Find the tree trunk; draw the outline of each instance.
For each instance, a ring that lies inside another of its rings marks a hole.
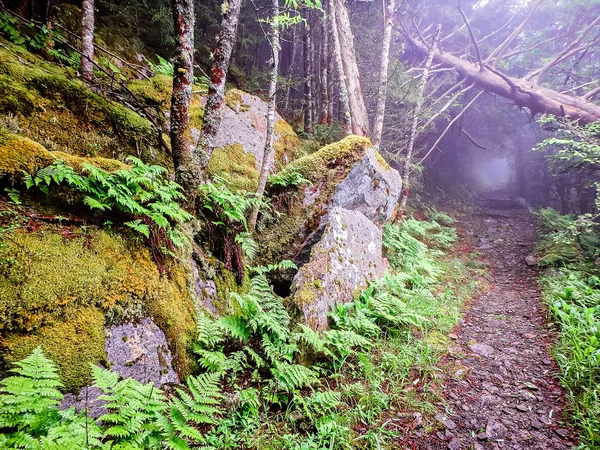
[[[172,0],[173,15],[175,28],[176,52],[174,63],[173,88],[170,113],[172,158],[174,162],[176,181],[183,186],[187,201],[188,210],[193,210],[198,182],[198,171],[192,162],[193,145],[189,123],[190,117],[190,104],[193,86],[194,26],[194,0]]]
[[[330,123],[331,119],[329,112],[330,107],[328,70],[329,68],[329,53],[328,49],[329,45],[328,38],[328,29],[326,21],[324,19],[321,23],[321,100],[321,110],[320,119],[321,123],[326,124]]]
[[[274,157],[274,132],[275,120],[276,98],[279,65],[280,47],[278,26],[275,20],[279,15],[279,0],[272,0],[272,21],[269,33],[269,40],[272,51],[272,64],[270,76],[267,119],[267,132],[262,164],[258,182],[257,196],[260,200],[264,193],[271,163]],[[259,205],[256,205],[253,210],[249,222],[249,228],[250,232],[254,232],[259,212]]]
[[[220,31],[216,39],[216,47],[213,53],[213,60],[210,70],[210,78],[208,94],[205,107],[202,126],[198,142],[192,156],[193,162],[198,165],[202,177],[214,149],[216,137],[222,121],[227,73],[231,56],[236,40],[240,9],[242,0],[230,0],[224,3],[227,7],[223,14]]]
[[[292,28],[291,41],[291,45],[292,47],[290,64],[287,79],[288,84],[286,88],[286,93],[284,105],[284,111],[289,112],[291,96],[292,88],[292,79],[293,79],[297,50],[299,46],[296,41],[297,37],[296,27]]]
[[[93,76],[93,70],[94,46],[93,42],[94,32],[94,0],[82,0],[82,48],[81,71],[83,77],[88,80],[92,80]]]
[[[350,112],[352,119],[352,130],[355,135],[369,136],[369,122],[366,108],[360,83],[360,77],[357,63],[352,31],[348,14],[342,0],[332,0],[335,10],[336,21],[338,26],[338,33],[342,60],[349,100]]]
[[[600,106],[594,104],[582,97],[571,96],[537,85],[533,82],[525,79],[509,77],[493,67],[487,66],[482,67],[436,48],[434,52],[434,60],[443,66],[454,69],[463,77],[485,91],[494,93],[508,99],[518,106],[529,108],[533,115],[540,113],[553,115],[571,120],[578,120],[583,123],[589,123],[600,120]],[[429,51],[426,45],[415,38],[411,43],[424,54]]]
[[[385,111],[388,75],[389,53],[393,24],[393,18],[395,7],[395,0],[382,0],[384,15],[384,33],[382,45],[380,73],[380,79],[376,112],[374,123],[372,140],[373,144],[376,149],[380,148]]]
[[[308,17],[305,22],[304,60],[305,93],[304,118],[304,131],[307,135],[312,133],[312,125],[313,119],[312,115],[313,107],[313,101],[312,82],[311,78],[313,72],[312,68],[311,39],[311,29]]]
[[[352,117],[350,111],[348,90],[346,84],[341,52],[341,48],[336,17],[336,8],[334,4],[335,0],[329,0],[329,13],[330,27],[332,34],[332,41],[334,53],[334,58],[337,71],[337,82],[339,94],[339,115],[342,123],[344,135],[346,136],[352,134]]]
[[[413,114],[413,118],[404,163],[402,170],[402,186],[401,195],[399,201],[400,205],[399,210],[399,218],[402,218],[405,210],[409,191],[409,182],[411,170],[411,161],[421,112],[424,101],[424,94],[428,79],[430,69],[432,65],[435,51],[442,26],[438,26],[436,33],[434,36],[420,82],[418,87],[417,100]]]

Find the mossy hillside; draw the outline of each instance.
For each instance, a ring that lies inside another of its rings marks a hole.
[[[7,176],[12,180],[22,177],[24,171],[32,176],[41,169],[48,166],[58,159],[62,160],[77,171],[81,172],[85,163],[91,164],[108,171],[113,171],[126,167],[126,165],[116,160],[98,157],[82,157],[58,151],[49,151],[41,145],[26,137],[20,136],[0,128],[0,177]]]
[[[371,146],[369,139],[357,136],[349,136],[340,141],[326,146],[318,151],[300,158],[287,165],[283,170],[293,170],[298,172],[313,184],[308,187],[304,185],[290,188],[286,196],[293,199],[282,217],[275,223],[267,226],[261,230],[257,237],[259,244],[259,261],[266,264],[273,261],[293,258],[297,254],[308,235],[317,229],[335,188],[345,177],[353,166],[364,157],[366,149]],[[303,201],[307,191],[315,200],[307,204]]]
[[[3,352],[5,357],[4,363],[12,363],[20,360],[29,355],[36,347],[41,346],[46,355],[58,363],[60,375],[67,391],[76,391],[90,382],[91,378],[91,372],[90,363],[106,365],[104,321],[104,315],[100,309],[93,307],[83,307],[70,311],[61,321],[42,327],[34,333],[25,335],[18,333],[10,334],[7,339],[0,339],[0,348]]]
[[[245,152],[241,144],[235,143],[221,148],[214,149],[207,167],[207,173],[212,179],[216,176],[224,178],[229,185],[230,189],[236,190],[257,191],[259,173],[256,167],[256,159],[253,154]]]
[[[58,150],[81,156],[98,156],[123,159],[128,155],[133,155],[169,166],[170,158],[158,147],[156,135],[149,122],[134,111],[94,93],[86,84],[74,78],[75,74],[68,70],[47,62],[28,52],[1,39],[0,51],[0,110],[15,114],[21,132],[52,150]]]
[[[1,357],[5,361],[13,360],[12,354],[19,351],[21,342],[28,346],[30,341],[22,339],[23,335],[39,336],[52,327],[58,326],[82,308],[94,308],[101,312],[103,318],[108,324],[150,315],[165,333],[175,357],[173,362],[180,373],[188,373],[190,364],[186,353],[195,328],[195,311],[193,301],[188,290],[188,281],[184,268],[174,265],[169,268],[170,276],[160,274],[147,248],[104,230],[75,230],[47,225],[32,233],[19,229],[3,236],[4,247],[0,249],[0,278],[0,315],[3,319],[0,330],[3,340],[12,344],[11,348],[5,348]],[[75,364],[70,353],[58,354],[59,364]],[[63,333],[66,341],[76,339]]]

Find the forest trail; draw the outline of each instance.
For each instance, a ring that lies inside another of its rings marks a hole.
[[[449,358],[456,364],[455,375],[446,382],[445,396],[450,404],[450,414],[436,416],[446,429],[415,440],[415,448],[424,449],[566,449],[574,445],[571,432],[561,422],[564,405],[563,393],[556,378],[556,367],[548,352],[553,337],[547,326],[536,282],[536,269],[528,265],[526,258],[531,254],[536,238],[536,217],[517,202],[503,198],[488,198],[478,213],[464,217],[461,223],[475,248],[490,266],[492,279],[489,290],[474,300],[465,313],[464,319],[451,337],[457,346]]]

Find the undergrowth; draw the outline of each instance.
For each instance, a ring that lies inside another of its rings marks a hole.
[[[436,223],[407,219],[400,225],[387,225],[384,234],[384,243],[393,271],[373,283],[350,303],[338,306],[330,313],[330,329],[320,334],[293,320],[293,308],[273,292],[267,277],[268,271],[292,269],[293,263],[285,261],[271,266],[250,268],[252,276],[249,291],[245,294],[231,293],[231,315],[220,318],[200,316],[194,350],[203,373],[167,398],[161,391],[130,380],[118,381],[116,374],[94,368],[96,383],[108,401],[109,413],[96,422],[73,410],[57,411],[59,381],[51,364],[37,351],[18,366],[31,364],[31,358],[46,366],[48,384],[7,378],[1,386],[0,409],[10,412],[0,424],[4,440],[40,442],[66,436],[82,439],[84,429],[87,436],[79,448],[126,448],[184,448],[188,445],[225,449],[243,448],[288,449],[400,448],[415,411],[424,414],[426,430],[433,428],[432,417],[443,400],[435,387],[441,354],[447,345],[444,335],[454,327],[459,316],[461,302],[476,285],[468,282],[466,265],[442,253],[456,241],[456,230]],[[51,419],[38,420],[36,414],[51,415]],[[32,405],[35,410],[30,417],[23,413]]]
[[[561,383],[567,389],[572,417],[580,433],[581,448],[600,449],[600,270],[597,265],[599,235],[597,225],[586,217],[571,215],[561,215],[552,209],[545,209],[538,212],[541,235],[537,247],[541,258],[540,265],[546,269],[539,278],[551,318],[560,330],[560,338],[554,349],[554,356],[561,370]]]

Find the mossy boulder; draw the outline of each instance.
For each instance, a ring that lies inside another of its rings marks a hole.
[[[256,160],[254,154],[245,152],[242,145],[238,143],[225,145],[223,148],[215,148],[209,161],[207,168],[207,173],[212,179],[216,176],[224,178],[232,189],[237,190],[256,191],[258,183],[259,173],[256,167]]]
[[[239,148],[253,159],[256,174],[260,170],[263,160],[267,126],[267,103],[257,97],[236,89],[229,89],[225,97],[222,121],[215,142],[216,149],[228,149],[233,151],[232,157],[239,160]],[[271,171],[276,172],[295,158],[300,146],[299,138],[288,123],[276,112],[275,135],[274,146],[275,154],[273,159],[270,163]],[[215,159],[220,159],[224,156],[219,151],[211,156]],[[197,138],[199,134],[200,126],[193,133]],[[246,183],[247,185],[255,188],[254,183]],[[249,159],[244,159],[245,164]]]
[[[293,259],[299,264],[305,263],[310,258],[310,249],[320,238],[324,229],[329,211],[336,207],[360,211],[379,225],[389,219],[399,195],[401,187],[400,177],[397,171],[390,168],[374,149],[367,138],[356,136],[349,136],[340,141],[326,146],[318,151],[291,162],[283,171],[296,171],[312,183],[308,186],[293,187],[281,193],[288,201],[285,214],[274,223],[265,223],[258,236],[261,261],[266,262],[283,259]]]
[[[190,366],[187,353],[195,327],[195,307],[190,293],[187,272],[174,262],[169,268],[169,276],[160,273],[147,248],[108,231],[93,229],[80,229],[46,225],[35,227],[31,230],[21,229],[3,234],[0,249],[0,315],[3,319],[0,325],[0,367],[6,368],[40,343],[59,365],[69,370],[66,389],[73,390],[85,385],[89,372],[89,363],[99,363],[105,359],[104,340],[104,326],[150,316],[165,334],[174,356],[174,365],[181,375],[189,372]]]

